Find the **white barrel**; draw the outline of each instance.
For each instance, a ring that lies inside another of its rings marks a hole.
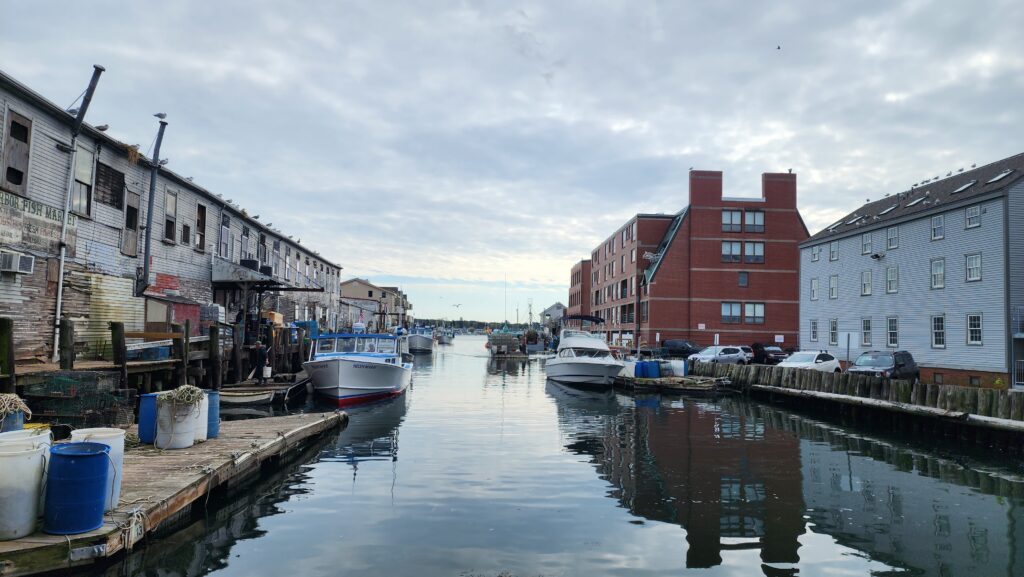
[[[13,450],[14,445],[0,446],[0,541],[17,539],[34,533],[39,510],[40,497],[44,472],[44,452],[48,450],[48,446],[39,445],[33,448]]]
[[[50,455],[48,450],[52,445],[52,430],[47,429],[24,429],[0,434],[0,451],[16,451],[32,449],[42,446],[44,459],[44,476],[47,469]],[[41,516],[44,509],[45,491],[39,490],[39,506],[38,510]]]
[[[122,482],[125,431],[117,428],[88,428],[71,431],[71,442],[94,442],[104,444],[110,447],[109,455],[110,459],[107,487],[105,491],[105,498],[104,513],[118,507]]]
[[[674,376],[687,376],[687,360],[670,360],[671,369]]]
[[[633,378],[635,375],[636,361],[624,361],[624,366],[620,373],[619,377],[624,377]]]
[[[196,422],[195,426],[194,439],[196,441],[202,441],[207,439],[209,419],[208,420],[209,410],[209,397],[204,391],[201,403],[194,417]]]
[[[192,447],[194,440],[196,421],[194,413],[199,410],[198,406],[186,405],[178,405],[168,402],[160,403],[158,400],[157,421],[157,432],[154,442],[155,447],[162,449],[179,449]]]

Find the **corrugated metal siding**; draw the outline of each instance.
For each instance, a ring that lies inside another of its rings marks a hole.
[[[945,211],[945,239],[931,241],[930,218],[937,212],[899,226],[899,248],[886,250],[886,230],[873,231],[873,251],[885,253],[884,258],[877,261],[861,253],[861,235],[840,239],[839,261],[829,261],[828,243],[823,243],[820,261],[812,263],[810,246],[801,250],[800,341],[803,348],[837,348],[829,345],[829,319],[837,317],[840,333],[850,332],[857,336],[850,350],[851,360],[866,349],[886,350],[885,325],[888,316],[899,317],[899,349],[910,351],[920,365],[998,372],[1007,372],[1005,305],[1004,205],[1002,198],[982,203],[982,227],[965,230],[965,211],[961,209]],[[983,314],[983,346],[966,346],[966,316],[967,312]],[[946,349],[932,348],[930,326],[932,315],[946,316]],[[982,281],[966,283],[965,255],[976,252],[983,254]],[[945,257],[945,288],[932,290],[930,286],[931,258]],[[894,295],[885,293],[886,268],[899,266],[899,291]],[[862,348],[859,336],[862,318],[872,319],[872,346]],[[863,270],[872,270],[872,295],[861,296],[859,287]],[[839,299],[828,299],[830,275],[839,275]],[[819,278],[818,300],[810,301],[810,278]],[[813,343],[808,337],[811,319],[818,320],[818,341]]]
[[[132,279],[115,277],[103,274],[83,271],[75,271],[68,275],[65,290],[68,297],[66,315],[75,322],[76,348],[82,358],[94,358],[109,353],[110,330],[109,322],[124,322],[126,331],[140,331],[144,329],[144,318],[145,304],[144,299],[133,297],[134,283]]]

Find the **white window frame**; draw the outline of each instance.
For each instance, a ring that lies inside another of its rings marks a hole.
[[[886,243],[887,249],[895,249],[899,247],[899,230],[898,226],[894,226],[888,228],[886,232]]]
[[[981,205],[973,205],[965,208],[965,229],[977,228],[981,226]],[[972,225],[972,218],[975,221]]]
[[[965,282],[977,282],[983,280],[983,268],[982,253],[974,253],[965,255]],[[971,259],[975,257],[977,258],[977,266],[975,267],[971,265]],[[972,276],[972,272],[975,268],[977,272],[977,276]]]
[[[829,278],[829,299],[838,299],[839,295],[839,275],[831,275]]]
[[[818,342],[818,323],[817,319],[811,319],[809,325],[809,340],[812,342]]]
[[[872,253],[873,241],[872,234],[871,232],[867,232],[862,234],[862,254],[867,255]]]
[[[899,292],[899,266],[893,266],[891,267],[887,267],[886,272],[886,294],[895,294]]]
[[[861,346],[872,346],[872,322],[871,318],[861,318]]]
[[[895,316],[886,318],[886,346],[889,348],[899,348],[899,318]]]
[[[861,278],[861,296],[870,296],[872,292],[873,285],[872,272],[871,270],[862,271]]]
[[[833,318],[829,320],[829,344],[832,346],[838,346],[838,318]]]
[[[945,289],[945,258],[939,257],[940,258],[935,258],[930,261],[930,285],[931,289]]]
[[[944,215],[942,214],[932,216],[930,229],[931,231],[931,240],[939,240],[944,239]]]
[[[946,330],[945,315],[935,315],[930,318],[930,331],[931,347],[938,349],[946,349]]]
[[[819,281],[817,277],[810,279],[810,300],[814,301],[818,300],[819,296]]]
[[[816,245],[811,247],[811,262],[818,262],[820,259],[821,245]]]
[[[979,312],[966,314],[965,328],[965,341],[968,346],[983,346],[984,339],[983,330],[983,315]],[[976,340],[971,340],[971,330],[972,332],[971,321],[972,317],[977,317],[978,321],[978,325],[977,329],[980,338]]]
[[[829,244],[829,261],[838,261],[839,257],[839,241],[831,241]]]

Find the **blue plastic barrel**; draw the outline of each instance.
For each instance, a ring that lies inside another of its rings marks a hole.
[[[155,439],[157,426],[157,399],[158,393],[141,394],[138,419],[138,433],[140,441],[147,444],[153,444]]]
[[[637,361],[634,366],[634,377],[642,378],[643,374],[643,361]]]
[[[648,365],[648,378],[661,378],[660,364],[658,361],[651,361]]]
[[[83,533],[97,529],[102,526],[110,462],[110,447],[106,444],[90,442],[76,442],[51,446],[46,483],[43,531],[50,534],[63,535]]]
[[[0,432],[21,431],[24,427],[24,415],[22,411],[17,410],[3,418],[0,422]]]
[[[219,434],[219,391],[211,390],[206,391],[209,407],[208,416],[207,439],[217,438]]]

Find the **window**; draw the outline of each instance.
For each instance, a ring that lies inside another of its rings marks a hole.
[[[644,301],[640,303],[640,307],[641,321],[648,321],[648,301]]]
[[[738,287],[749,287],[749,272],[738,272]]]
[[[31,133],[32,121],[12,110],[8,110],[6,124],[4,132],[3,157],[4,164],[1,184],[7,189],[18,194],[25,195],[27,191],[27,183],[28,167],[31,148]]]
[[[931,289],[942,289],[945,285],[945,262],[944,258],[931,259]]]
[[[861,296],[867,296],[872,294],[872,273],[871,269],[866,271],[862,271],[861,280]]]
[[[231,243],[230,240],[230,218],[227,214],[222,215],[222,220],[218,245],[218,256],[230,260],[230,256],[229,252]]]
[[[970,255],[966,255],[966,281],[970,282],[982,280],[982,254],[972,254]]]
[[[833,241],[829,243],[829,261],[837,261],[839,257],[839,241]]]
[[[763,242],[745,242],[745,262],[750,263],[764,263],[765,259],[764,250],[765,246]]]
[[[980,216],[981,214],[980,205],[976,205],[965,208],[965,228],[975,228],[981,226]]]
[[[636,260],[636,249],[634,248],[635,249],[631,249],[631,258],[630,262],[635,264]]]
[[[977,376],[969,376],[969,385],[975,387],[980,387],[981,385],[981,378]]]
[[[834,346],[838,345],[838,319],[830,319],[829,324],[829,343]]]
[[[764,232],[765,228],[765,222],[764,218],[765,214],[763,211],[747,211],[745,214],[745,228],[746,232]]]
[[[240,258],[245,259],[251,259],[252,257],[250,250],[250,231],[249,227],[242,225],[241,242],[241,251]]]
[[[838,275],[831,275],[829,278],[829,299],[838,299]]]
[[[614,277],[615,275],[615,261],[610,262],[610,275],[608,276]]]
[[[944,374],[940,373],[933,373],[933,384],[939,385],[944,384]]]
[[[741,303],[735,302],[722,302],[721,307],[722,319],[722,323],[739,323],[741,319]]]
[[[886,234],[887,242],[887,249],[893,249],[898,248],[899,244],[899,234],[898,227],[889,227]]]
[[[886,270],[886,293],[898,293],[899,284],[898,267],[888,267]]]
[[[122,254],[133,257],[137,256],[139,220],[139,214],[140,194],[129,192],[126,197],[124,215],[124,225],[122,233],[121,248]]]
[[[180,239],[181,244],[188,245],[191,243],[191,230],[189,225],[183,225],[181,235],[181,241]]]
[[[862,318],[861,337],[861,346],[871,346],[872,342],[872,322],[870,318]]]
[[[94,192],[94,201],[111,206],[119,210],[123,208],[124,203],[125,185],[125,174],[102,163],[97,162],[96,169]]]
[[[74,181],[72,187],[70,205],[71,211],[82,216],[89,216],[91,212],[92,193],[95,162],[94,152],[79,144],[75,160]]]
[[[967,345],[983,345],[983,323],[982,314],[978,313],[972,313],[967,315],[966,319],[967,323]]]
[[[744,306],[744,322],[750,324],[764,324],[765,320],[765,307],[764,303],[746,303]]]
[[[197,204],[197,210],[195,234],[195,247],[200,251],[205,251],[206,246],[206,220],[207,214],[205,205]]]
[[[818,320],[810,320],[809,333],[809,340],[813,342],[818,342]]]
[[[373,298],[373,290],[368,290],[368,296],[369,298]]]
[[[165,192],[165,224],[164,239],[174,242],[176,235],[177,194],[172,192]]]
[[[817,245],[811,247],[811,258],[812,262],[816,262],[820,260],[821,246]]]
[[[741,258],[741,242],[724,241],[721,248],[722,252],[721,258],[722,262],[740,262]]]
[[[945,348],[946,344],[945,317],[940,315],[931,317],[931,346],[934,348]]]
[[[899,347],[899,325],[897,317],[887,317],[887,347]]]
[[[931,239],[935,240],[944,239],[944,215],[934,215],[931,220]]]
[[[734,210],[722,210],[722,232],[741,232],[742,228],[741,224],[743,215],[742,211]]]
[[[810,278],[810,300],[815,301],[813,300],[818,300],[818,295],[819,283],[818,278]]]
[[[869,232],[862,234],[862,254],[872,254],[872,233]]]

